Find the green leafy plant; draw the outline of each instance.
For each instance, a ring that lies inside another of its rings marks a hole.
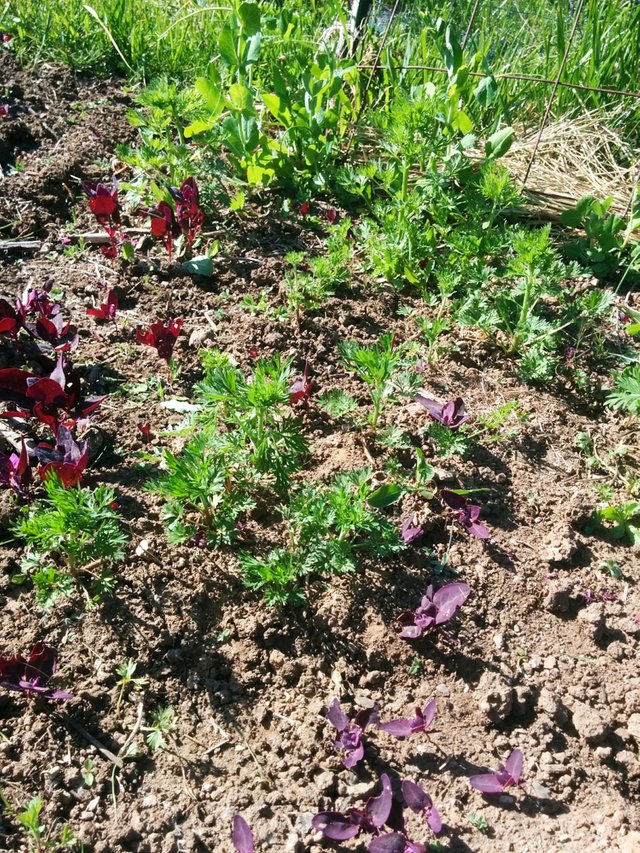
[[[640,415],[640,364],[634,364],[627,367],[620,373],[615,376],[615,387],[609,394],[606,401],[609,406],[615,409],[625,410],[634,415]]]
[[[116,684],[120,689],[116,706],[116,717],[120,716],[121,707],[125,692],[129,686],[133,686],[140,687],[146,685],[149,681],[145,678],[140,676],[136,677],[135,674],[138,664],[135,660],[130,658],[126,660],[116,668],[117,675],[120,676]]]
[[[308,451],[307,443],[300,431],[298,419],[291,415],[290,392],[293,376],[290,362],[277,355],[269,359],[260,359],[256,364],[253,375],[248,379],[239,369],[228,364],[219,363],[210,368],[205,365],[205,377],[197,387],[197,398],[203,409],[198,415],[198,423],[215,430],[222,424],[230,435],[233,446],[248,451],[248,461],[258,473],[271,479],[279,490],[287,488],[292,473],[297,470]]]
[[[611,504],[597,510],[594,515],[599,529],[614,540],[621,540],[626,539],[628,543],[635,547],[640,547],[640,501],[628,501],[623,503]]]
[[[342,362],[346,369],[354,373],[370,387],[372,407],[368,417],[371,432],[375,433],[384,407],[395,391],[394,379],[396,372],[402,364],[404,353],[403,347],[395,345],[393,333],[389,332],[381,336],[380,341],[370,346],[362,346],[353,341],[347,341],[339,343],[339,351]]]
[[[14,535],[25,542],[29,550],[24,568],[33,568],[37,562],[49,567],[38,573],[37,587],[38,593],[44,603],[51,603],[52,599],[68,590],[69,581],[65,573],[56,569],[57,564],[64,567],[68,576],[78,581],[83,574],[91,577],[94,594],[99,596],[110,590],[114,582],[109,567],[123,559],[127,536],[123,531],[115,505],[115,491],[112,487],[100,486],[94,489],[78,487],[66,489],[53,472],[45,479],[46,498],[24,508],[12,528]]]
[[[404,548],[396,527],[385,519],[375,507],[388,505],[388,501],[381,499],[380,490],[373,485],[371,471],[365,469],[339,475],[330,484],[322,486],[302,486],[291,498],[289,504],[281,507],[285,528],[286,547],[274,549],[261,559],[242,553],[239,558],[245,584],[251,588],[260,589],[269,604],[301,604],[304,600],[303,580],[310,575],[321,576],[355,570],[358,553],[369,552],[386,559]]]
[[[167,500],[163,513],[170,542],[180,543],[198,535],[199,530],[213,544],[229,543],[233,539],[236,522],[241,514],[249,511],[255,505],[250,492],[258,479],[257,472],[251,467],[248,450],[233,440],[237,437],[229,433],[218,433],[212,429],[196,431],[179,453],[164,450],[161,457],[162,470],[146,487]]]
[[[148,746],[153,752],[167,747],[167,738],[175,729],[177,724],[174,709],[170,706],[165,706],[157,709],[151,712],[151,724],[148,726],[143,726],[142,729],[146,734],[146,741]]]

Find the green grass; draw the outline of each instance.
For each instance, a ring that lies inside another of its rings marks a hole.
[[[529,75],[554,80],[568,42],[578,3],[564,0],[484,0],[479,6],[468,44],[468,54],[480,51],[483,66],[498,76],[502,74]],[[584,86],[608,88],[636,92],[640,91],[640,5],[632,0],[586,0],[561,81]],[[462,35],[472,12],[474,0],[450,1],[438,3],[433,13],[414,12],[410,22],[396,28],[394,36],[397,55],[404,58],[409,55],[413,64],[443,65],[434,36],[435,21],[440,16],[459,25]],[[552,107],[552,116],[575,115],[587,110],[604,109],[610,113],[616,110],[616,124],[637,137],[640,126],[640,100],[560,87]],[[524,120],[534,122],[544,113],[551,86],[525,81],[503,79],[500,84],[501,93],[510,110],[509,122]],[[438,80],[428,72],[423,73],[427,79]],[[412,32],[408,46],[406,28]]]
[[[219,61],[218,41],[223,23],[230,16],[233,0],[94,0],[89,4],[74,0],[7,0],[0,10],[0,28],[14,34],[13,48],[24,62],[58,61],[73,68],[97,74],[119,74],[148,81],[161,74],[171,79],[190,81]],[[577,3],[564,0],[482,0],[469,38],[466,61],[478,70],[491,70],[495,75],[518,74],[554,79],[569,38]],[[562,80],[579,85],[633,91],[640,89],[640,4],[632,0],[586,0]],[[321,33],[348,4],[333,0],[302,5],[292,0],[259,3],[262,17],[261,74],[271,77],[269,69],[285,60],[289,70],[304,66],[309,55],[318,46]],[[473,0],[441,0],[433,4],[416,4],[398,18],[388,37],[388,61],[442,66],[435,29],[438,18],[457,23],[461,36],[473,10]],[[632,140],[640,137],[640,100],[560,87],[551,110],[554,117],[597,109],[606,110],[607,120]],[[549,85],[501,78],[500,89],[509,123],[535,123],[543,113],[551,90]],[[370,62],[385,26],[388,10],[384,3],[376,3],[363,58]],[[442,76],[429,71],[410,71],[403,75],[407,82],[442,81]]]

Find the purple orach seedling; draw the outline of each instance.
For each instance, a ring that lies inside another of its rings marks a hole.
[[[4,118],[8,117],[10,108],[8,103],[3,103],[1,104],[0,105],[0,118]]]
[[[419,607],[414,611],[406,611],[400,615],[399,620],[402,626],[399,636],[408,639],[415,639],[445,623],[454,617],[458,609],[467,599],[471,591],[470,587],[466,583],[456,582],[444,585],[434,593],[432,585],[428,587]]]
[[[312,820],[313,828],[320,831],[330,840],[343,841],[356,837],[362,832],[377,835],[389,818],[392,805],[392,794],[391,783],[388,775],[383,773],[380,778],[382,792],[379,796],[370,798],[362,810],[351,808],[344,813],[336,812],[321,812],[315,815]]]
[[[26,314],[24,307],[21,302],[17,300],[15,309],[5,298],[0,298],[0,334],[8,334],[15,340],[17,340],[19,330],[23,327]]]
[[[409,780],[402,781],[402,792],[407,807],[416,813],[424,815],[428,825],[436,835],[440,833],[442,829],[442,821],[438,809],[435,807],[431,798],[424,790],[421,786]]]
[[[106,302],[102,303],[96,308],[89,308],[86,312],[88,316],[92,316],[101,321],[111,320],[115,322],[116,313],[118,308],[118,297],[116,292],[114,289],[110,289],[107,294]]]
[[[508,788],[512,786],[521,786],[521,778],[523,766],[523,754],[521,750],[515,749],[511,753],[504,764],[499,764],[499,768],[495,773],[478,774],[470,777],[469,782],[471,786],[485,794],[490,794],[501,793]]]
[[[468,420],[469,416],[465,412],[465,406],[460,396],[453,401],[445,403],[441,403],[422,394],[418,394],[415,399],[426,408],[433,419],[452,429],[456,429]]]
[[[309,213],[310,209],[310,205],[308,201],[303,201],[299,206],[299,213],[301,216],[305,216]]]
[[[0,655],[0,686],[10,689],[40,695],[47,699],[66,700],[73,698],[71,694],[60,690],[52,690],[48,685],[56,670],[56,660],[52,650],[44,643],[40,641],[33,646],[27,660],[19,654],[12,657]]]
[[[140,433],[142,439],[145,444],[150,443],[152,439],[151,428],[150,422],[149,422],[139,424],[138,429]]]
[[[53,285],[53,279],[47,279],[43,285],[41,292],[33,288],[28,288],[24,291],[22,300],[17,300],[18,310],[22,310],[25,316],[28,314],[38,314],[44,317],[50,317],[60,312],[61,308],[60,303],[55,303],[50,300],[49,295]]]
[[[307,358],[305,362],[305,367],[303,377],[296,380],[291,386],[289,390],[289,401],[292,406],[302,402],[306,403],[309,399],[311,394],[312,384],[309,378],[309,362]]]
[[[24,498],[28,497],[28,490],[33,481],[33,473],[29,462],[29,458],[24,439],[22,439],[21,451],[19,455],[14,453],[8,456],[0,453],[0,483],[5,484],[14,490],[20,497]]]
[[[82,482],[82,476],[88,461],[88,442],[83,442],[80,446],[74,439],[70,430],[64,426],[60,426],[57,433],[55,447],[45,443],[41,443],[34,448],[34,453],[41,465],[38,470],[40,476],[44,481],[50,472],[55,472],[63,485],[67,488],[75,487]]]
[[[618,600],[618,596],[614,593],[604,590],[597,592],[590,589],[586,589],[578,594],[584,601],[588,605],[597,602],[614,601]]]
[[[424,538],[424,530],[422,527],[415,524],[415,515],[411,515],[403,522],[401,529],[401,538],[406,546],[416,544]]]
[[[158,205],[154,208],[149,209],[148,213],[151,218],[151,232],[154,237],[162,239],[169,257],[169,263],[171,263],[173,244],[173,240],[179,235],[181,230],[176,220],[173,208],[165,201],[160,201]]]
[[[426,853],[426,848],[423,844],[411,841],[402,834],[397,832],[380,836],[370,841],[368,848],[369,853]]]
[[[176,216],[177,222],[183,234],[186,238],[191,248],[196,235],[201,229],[204,222],[204,215],[199,205],[199,194],[196,182],[193,177],[188,177],[181,185],[179,189],[168,186],[169,191],[176,203]]]
[[[406,738],[416,733],[423,732],[428,732],[432,725],[437,714],[437,701],[433,699],[422,709],[416,707],[414,718],[399,719],[393,720],[387,723],[378,723],[378,728],[395,737],[402,738]]]
[[[241,815],[237,814],[233,817],[232,828],[232,841],[236,853],[253,853],[254,849],[254,843],[252,831],[246,820]]]
[[[149,329],[143,329],[139,327],[136,331],[136,338],[139,343],[155,348],[160,358],[170,364],[177,339],[183,325],[182,319],[173,319],[166,322],[159,320],[151,324]]]
[[[34,374],[15,368],[0,369],[0,401],[12,402],[18,406],[18,410],[0,413],[4,417],[26,418],[33,416],[49,427],[56,436],[61,425],[73,428],[79,420],[88,416],[102,403],[106,396],[95,397],[82,401],[79,377],[70,369],[65,373],[64,359],[60,356],[53,371],[49,377],[39,377]]]
[[[342,764],[349,769],[353,768],[364,756],[364,746],[362,742],[362,736],[368,726],[377,724],[378,718],[378,710],[376,706],[358,711],[352,723],[341,709],[339,701],[336,697],[332,702],[327,712],[327,719],[340,735],[334,742],[334,747],[343,754]]]
[[[117,254],[117,246],[116,237],[120,224],[120,217],[118,203],[118,193],[117,182],[114,176],[110,188],[102,183],[94,184],[87,180],[82,180],[82,187],[89,199],[89,208],[107,233],[110,240],[110,245],[101,247],[106,257],[115,258]]]
[[[484,524],[478,521],[481,510],[479,506],[471,504],[467,501],[466,497],[448,489],[441,489],[439,494],[442,501],[454,511],[454,516],[467,532],[477,538],[482,539],[488,539],[490,536],[490,531]]]
[[[77,348],[79,341],[78,329],[69,321],[65,322],[58,306],[50,304],[49,316],[39,316],[34,323],[25,323],[25,328],[35,337],[49,344],[56,354],[73,351]]]

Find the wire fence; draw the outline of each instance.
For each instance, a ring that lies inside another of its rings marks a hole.
[[[596,86],[577,83],[562,79],[575,39],[585,6],[586,0],[579,0],[571,5],[572,26],[555,77],[551,78],[514,72],[498,72],[490,75],[496,80],[507,80],[520,81],[550,88],[541,120],[537,129],[535,140],[522,180],[522,189],[526,188],[539,151],[542,138],[548,123],[557,93],[560,88],[624,99],[640,100],[640,91],[633,91],[606,86]],[[367,91],[380,65],[381,58],[394,21],[402,8],[402,0],[395,0],[388,19],[373,64],[360,64],[359,69],[370,71]],[[438,74],[449,74],[448,68],[433,64],[396,64],[392,66],[394,71],[427,71]],[[462,51],[466,48],[473,33],[475,24],[482,5],[482,0],[474,0],[462,41]],[[625,210],[625,217],[630,212],[640,179],[640,158],[637,164],[637,177],[632,182],[633,186]],[[469,76],[481,78],[488,76],[486,72],[468,71]]]

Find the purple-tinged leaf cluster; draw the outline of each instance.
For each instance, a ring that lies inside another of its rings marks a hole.
[[[199,204],[199,193],[196,181],[192,176],[184,180],[179,189],[168,187],[172,197],[176,204],[175,218],[180,229],[191,247],[197,234],[201,229],[204,222],[204,215]]]
[[[515,749],[511,753],[504,764],[500,764],[497,772],[482,774],[478,774],[470,777],[469,780],[471,786],[485,794],[494,794],[501,793],[508,788],[514,786],[520,786],[523,767],[523,752],[519,749]]]
[[[357,837],[361,832],[377,835],[379,831],[386,823],[391,812],[392,802],[392,795],[391,782],[389,776],[383,773],[380,778],[382,793],[376,797],[369,798],[364,809],[349,808],[345,813],[337,812],[321,812],[315,815],[312,821],[313,828],[320,831],[328,838],[338,841],[346,840]]]
[[[0,686],[13,690],[40,695],[47,699],[58,700],[67,700],[73,698],[70,694],[64,691],[51,689],[48,685],[55,672],[56,666],[56,660],[52,649],[40,641],[33,646],[27,659],[20,655],[8,656],[0,655]]]
[[[441,403],[422,394],[418,394],[415,399],[426,408],[433,419],[452,429],[456,429],[468,420],[469,416],[466,414],[464,404],[460,396],[453,401],[445,403]]]
[[[327,718],[338,733],[338,737],[334,742],[335,748],[343,754],[342,762],[344,766],[351,769],[364,757],[364,746],[362,740],[363,734],[368,726],[378,724],[378,710],[376,706],[368,709],[360,710],[351,723],[341,708],[337,698],[332,701],[327,713]]]
[[[309,362],[307,358],[305,363],[305,367],[303,376],[295,381],[291,386],[289,390],[289,401],[292,406],[302,403],[306,403],[309,399],[311,394],[312,384],[309,378]]]
[[[424,531],[423,527],[415,523],[415,515],[411,515],[403,522],[401,529],[401,537],[404,544],[408,546],[416,544],[421,541],[424,536]]]
[[[87,180],[82,180],[82,188],[88,197],[90,210],[107,233],[111,244],[102,248],[103,253],[110,258],[115,258],[118,252],[116,239],[120,224],[120,214],[118,200],[118,191],[117,182],[114,176],[110,187],[101,183],[95,184]]]
[[[139,327],[136,331],[136,338],[139,343],[155,348],[159,357],[169,364],[171,360],[176,342],[182,328],[183,322],[181,319],[173,319],[166,322],[159,320],[151,324],[148,329],[143,329]]]
[[[478,521],[481,510],[479,506],[469,503],[465,496],[448,489],[442,489],[439,494],[442,501],[454,511],[454,517],[464,528],[469,534],[480,539],[488,539],[490,535],[489,529],[482,523]]]
[[[61,425],[71,428],[77,424],[80,418],[87,418],[101,403],[106,397],[93,397],[83,401],[79,377],[65,365],[61,356],[49,377],[41,377],[17,368],[8,368],[0,370],[0,401],[14,403],[16,410],[1,413],[3,417],[27,418],[33,417],[50,428],[55,437]]]
[[[428,825],[436,835],[440,833],[442,829],[442,821],[438,810],[434,805],[431,797],[421,786],[409,780],[402,781],[402,791],[404,800],[407,807],[416,813],[424,816]]]
[[[88,463],[88,442],[77,443],[70,430],[64,426],[60,426],[57,433],[55,446],[45,443],[41,443],[34,448],[34,453],[40,463],[38,472],[43,480],[53,471],[67,489],[81,484],[83,473]]]
[[[466,583],[460,582],[455,582],[446,585],[434,592],[433,586],[429,586],[418,608],[414,611],[406,611],[400,615],[399,620],[402,626],[399,636],[408,639],[415,639],[447,622],[454,617],[458,609],[467,599],[471,591],[470,587]]]
[[[33,474],[30,464],[29,457],[24,439],[23,438],[20,455],[15,453],[8,455],[0,454],[0,483],[7,485],[15,491],[20,497],[24,498],[28,497],[28,492],[33,480]]]
[[[393,720],[387,723],[378,723],[378,728],[395,737],[402,738],[407,738],[414,734],[422,732],[427,732],[431,727],[437,714],[437,703],[434,698],[422,709],[418,707],[415,710],[415,716],[411,718],[406,718]]]
[[[88,316],[92,316],[98,320],[102,321],[111,320],[115,322],[116,313],[118,308],[118,297],[116,292],[114,289],[110,289],[107,294],[106,301],[95,308],[89,308],[86,312]]]
[[[233,817],[232,828],[232,841],[236,853],[253,853],[254,849],[254,843],[252,831],[246,820],[241,815],[237,814]]]
[[[392,812],[393,801],[390,777],[384,773],[379,777],[382,789],[381,794],[368,800],[364,809],[349,808],[345,813],[327,811],[316,814],[312,820],[313,828],[320,831],[328,838],[335,841],[345,841],[365,833],[374,836],[368,843],[368,853],[425,853],[425,845],[409,840],[404,833],[404,822],[404,817],[398,813]],[[442,828],[442,820],[430,796],[418,785],[406,779],[402,784],[402,791],[405,805],[413,811],[424,815],[427,823],[434,833],[438,834]],[[386,825],[394,831],[388,833],[381,833]]]

